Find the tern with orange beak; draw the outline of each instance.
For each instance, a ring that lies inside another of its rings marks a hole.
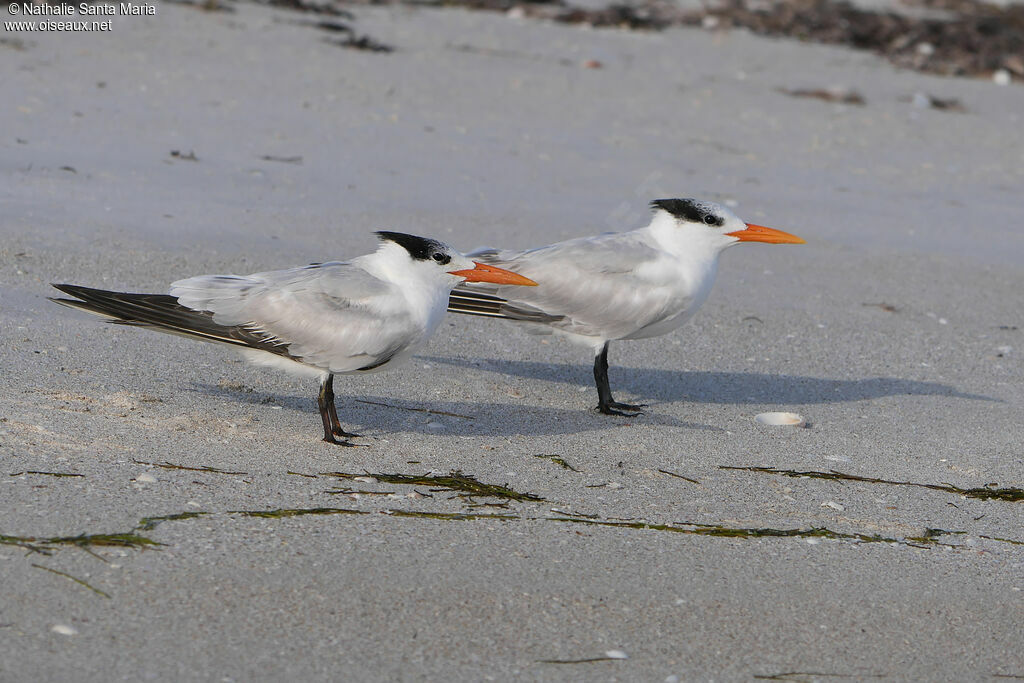
[[[169,295],[113,292],[66,284],[53,285],[75,299],[53,298],[57,303],[103,316],[116,323],[143,327],[233,346],[254,363],[320,379],[319,404],[326,442],[350,447],[354,435],[344,430],[338,419],[333,390],[334,374],[375,372],[408,358],[430,337],[443,317],[451,290],[462,282],[485,282],[500,286],[534,286],[536,282],[499,267],[475,262],[440,241],[394,232],[377,232],[382,244],[376,252],[349,260],[247,275],[206,275],[173,282]]]
[[[660,199],[652,202],[654,215],[648,226],[624,233],[610,233],[575,239],[524,251],[481,248],[468,255],[479,261],[513,270],[537,281],[539,286],[523,291],[505,287],[460,285],[450,294],[449,311],[508,319],[526,324],[528,331],[540,334],[558,334],[594,350],[594,375],[599,398],[598,411],[612,415],[636,415],[645,406],[615,402],[609,385],[607,356],[609,341],[648,338],[670,333],[688,321],[708,297],[716,275],[719,257],[725,249],[741,242],[802,244],[805,240],[785,232],[743,222],[730,209],[711,202],[692,199]]]

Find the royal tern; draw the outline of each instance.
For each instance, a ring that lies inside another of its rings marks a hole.
[[[616,402],[609,386],[607,357],[609,341],[655,337],[671,332],[689,320],[708,297],[716,275],[719,257],[725,249],[740,242],[805,243],[801,238],[781,231],[743,222],[730,209],[711,202],[689,199],[660,199],[652,202],[653,217],[648,226],[627,232],[579,238],[524,251],[481,248],[468,255],[479,261],[513,270],[539,282],[539,287],[517,292],[505,287],[459,285],[450,296],[449,311],[508,319],[526,324],[529,331],[542,334],[557,333],[594,350],[594,374],[599,400],[598,411],[619,416],[639,412],[643,406]]]
[[[66,284],[53,286],[76,299],[54,298],[54,302],[110,318],[110,322],[144,327],[233,346],[254,363],[320,379],[318,401],[324,429],[324,441],[350,447],[348,438],[357,436],[342,429],[334,403],[333,380],[335,374],[375,372],[407,358],[430,337],[442,319],[451,289],[464,281],[531,286],[536,283],[511,271],[473,261],[440,241],[394,232],[377,232],[382,244],[376,252],[342,262],[331,262],[249,275],[205,275],[173,282],[169,295],[114,292]]]

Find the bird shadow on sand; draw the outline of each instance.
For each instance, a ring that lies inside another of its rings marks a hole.
[[[473,436],[547,435],[581,433],[635,424],[724,432],[723,428],[679,419],[650,408],[642,415],[626,418],[600,415],[593,408],[593,391],[566,407],[541,406],[523,401],[514,404],[476,401],[411,400],[406,398],[345,393],[339,390],[336,403],[344,426],[369,435],[401,430],[434,435]],[[611,369],[612,388],[643,400],[738,405],[803,405],[851,402],[891,396],[932,396],[998,402],[995,398],[962,392],[946,384],[887,377],[851,380],[744,372],[711,372],[615,367]],[[472,359],[419,355],[420,360],[467,369],[594,388],[590,368],[582,364],[551,363],[496,359]],[[275,406],[310,415],[311,424],[319,425],[313,386],[308,395],[289,395],[195,383],[194,391],[254,405]]]
[[[668,402],[684,401],[712,404],[821,404],[850,402],[900,395],[937,396],[974,400],[1000,402],[997,398],[963,392],[945,384],[888,377],[879,377],[851,380],[749,372],[689,371],[619,367],[610,368],[612,390],[627,392],[643,400],[650,399]],[[538,379],[593,387],[593,380],[589,366],[499,359],[471,359],[431,356],[420,359],[430,362],[533,379]]]
[[[477,401],[414,400],[356,393],[346,394],[336,388],[336,403],[341,421],[346,429],[370,436],[402,431],[441,436],[497,436],[574,434],[636,424],[664,426],[725,433],[724,429],[710,425],[684,421],[672,416],[649,412],[635,417],[626,418],[605,416],[590,407],[590,397],[584,405],[559,408],[518,403],[500,403]],[[311,429],[319,429],[320,421],[313,387],[308,395],[290,395],[249,389],[239,390],[203,383],[193,383],[192,387],[195,392],[236,402],[262,406],[269,410],[277,407],[308,415]]]

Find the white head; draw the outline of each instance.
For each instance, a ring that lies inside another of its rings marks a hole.
[[[486,282],[530,286],[536,286],[535,282],[515,273],[497,267],[474,262],[447,244],[436,240],[397,232],[381,231],[376,233],[383,243],[377,253],[392,263],[396,272],[401,272],[404,278],[412,278],[425,282],[435,283],[450,289],[463,282]]]
[[[655,212],[650,227],[665,240],[691,249],[698,245],[703,245],[717,252],[739,242],[748,241],[771,243],[804,243],[803,239],[778,230],[744,222],[729,209],[713,202],[685,198],[654,200],[651,205]]]

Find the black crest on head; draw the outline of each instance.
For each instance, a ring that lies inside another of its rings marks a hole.
[[[414,260],[434,260],[442,264],[450,262],[450,258],[444,245],[436,240],[402,233],[386,231],[375,232],[381,240],[393,242],[403,247]]]
[[[656,209],[663,209],[675,217],[693,222],[704,223],[710,225],[722,225],[725,220],[708,210],[704,203],[691,199],[659,199],[651,202],[651,208]]]

